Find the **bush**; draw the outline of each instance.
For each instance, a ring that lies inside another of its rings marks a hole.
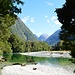
[[[0,55],[3,55],[3,51],[1,49],[0,51]]]

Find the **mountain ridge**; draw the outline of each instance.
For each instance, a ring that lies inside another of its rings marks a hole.
[[[49,36],[49,35],[45,33],[41,35],[37,38],[41,41],[45,41]]]
[[[11,27],[12,31],[10,31],[14,34],[15,34],[21,38],[26,41],[38,41],[38,40],[30,30],[22,21],[19,17],[18,17],[15,24],[12,26]]]
[[[52,35],[47,38],[48,39],[44,41],[50,45],[54,45],[56,44],[61,40],[59,38],[59,34],[61,30],[60,28],[59,30],[55,31]]]

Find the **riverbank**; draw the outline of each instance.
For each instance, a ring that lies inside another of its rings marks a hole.
[[[18,59],[18,61],[19,63],[19,58],[21,59],[23,58],[23,59],[25,64],[20,65],[22,64],[13,64],[15,65],[10,64],[10,66],[6,65],[8,66],[4,65],[6,66],[2,67],[1,73],[3,74],[0,74],[1,75],[75,75],[75,73],[73,73],[75,68],[75,65],[71,63],[66,62],[68,63],[66,65],[64,61],[67,61],[65,60],[61,60],[63,59],[59,60],[60,59],[56,60],[58,58],[52,59],[50,61],[54,60],[52,61],[54,62],[60,62],[61,64],[58,64],[56,65],[50,62],[47,63],[47,61],[44,62],[48,64],[44,64],[38,63],[37,64],[33,63],[34,64],[28,63],[30,64],[25,63],[26,59],[27,61],[28,59],[26,55],[26,58],[24,57],[23,56],[27,54],[28,55],[29,53],[30,56],[29,55],[28,57],[32,56],[38,56],[38,58],[41,57],[52,57],[53,54],[53,57],[60,57],[61,56],[62,57],[65,53],[66,56],[64,57],[68,56],[66,55],[70,53],[66,52],[62,52],[64,53],[60,52],[56,52],[58,51],[53,52],[43,51],[39,51],[41,52],[36,52],[22,53],[18,54],[21,56],[14,55],[16,56],[19,57],[17,58],[12,58],[17,60]],[[43,62],[45,60],[44,58]],[[64,65],[61,65],[62,63]],[[43,59],[39,60],[40,61]],[[67,59],[69,59],[68,57]],[[21,57],[22,55],[22,58]],[[34,57],[33,58],[34,60]]]
[[[24,66],[18,65],[8,66],[4,67],[2,71],[2,75],[75,75],[74,73],[66,70],[61,67],[49,66],[45,65],[41,65],[37,64],[38,65],[28,65]]]
[[[70,53],[70,51],[40,51],[38,52],[33,52],[21,53],[19,54],[32,56],[43,57],[62,57],[71,58]]]

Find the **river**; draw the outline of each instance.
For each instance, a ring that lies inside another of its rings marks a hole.
[[[0,71],[2,71],[3,67],[6,66],[11,65],[17,63],[24,63],[28,65],[29,64],[36,64],[34,63],[41,65],[49,66],[53,67],[51,66],[56,67],[61,67],[66,70],[69,71],[73,72],[75,68],[75,64],[73,62],[72,64],[71,58],[55,57],[43,57],[31,56],[19,54],[5,54],[4,57],[5,57],[7,61],[5,62],[0,62]],[[1,75],[1,72],[0,74]]]

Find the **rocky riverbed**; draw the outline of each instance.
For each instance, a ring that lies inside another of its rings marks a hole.
[[[66,70],[61,67],[52,66],[42,65],[36,64],[38,65],[24,65],[26,66],[16,65],[8,66],[4,67],[2,71],[2,75],[75,75],[75,73],[74,73],[71,71]]]
[[[1,75],[75,75],[74,71],[75,69],[75,63],[73,66],[71,63],[71,65],[67,63],[69,65],[61,65],[63,66],[56,65],[52,66],[54,65],[49,65],[41,64],[37,63],[39,64],[34,65],[36,64],[32,64],[26,65],[28,64],[22,65],[19,64],[7,66],[3,67],[2,72],[1,70]],[[53,52],[42,51],[40,52],[35,52],[25,53],[21,53],[19,54],[31,56],[42,57],[48,57],[52,58],[50,57],[54,58],[58,57],[59,59],[60,57],[64,58],[62,57],[67,58],[71,58],[71,55],[70,57],[69,52],[55,52],[51,53]],[[62,64],[65,62],[63,61],[60,63]]]

